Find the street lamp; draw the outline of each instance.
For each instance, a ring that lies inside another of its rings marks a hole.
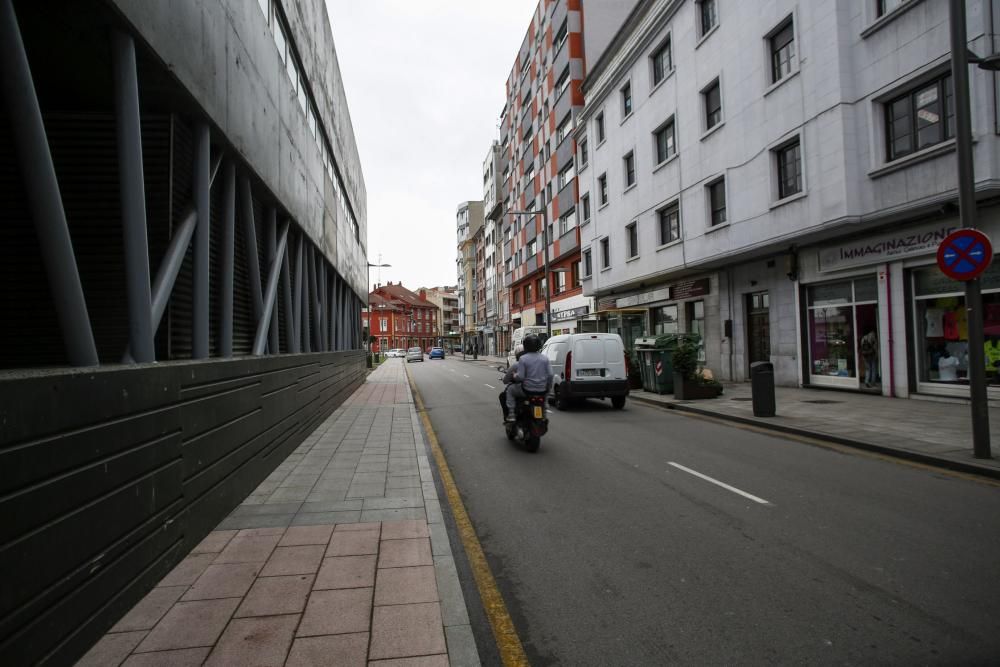
[[[373,326],[372,327],[373,322],[372,313],[370,305],[370,300],[368,296],[366,296],[366,309],[368,313],[368,339],[366,342],[368,346],[369,365],[371,362],[371,342]],[[388,268],[392,265],[382,263],[374,264],[370,262],[367,262],[367,284],[369,288],[369,296],[371,291],[370,280],[370,268]],[[381,263],[381,253],[379,256],[379,260]]]
[[[1000,71],[1000,54],[994,54],[981,58],[969,52],[967,44],[965,0],[950,0],[951,65],[954,89],[956,132],[956,151],[958,171],[958,192],[960,219],[965,228],[974,228],[976,224],[976,204],[974,188],[974,173],[968,65],[972,63],[987,71]],[[965,295],[969,329],[969,377],[974,456],[978,458],[991,458],[988,405],[985,371],[984,332],[980,277],[965,282]]]

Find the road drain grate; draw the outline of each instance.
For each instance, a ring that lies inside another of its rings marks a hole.
[[[840,401],[821,399],[817,399],[815,400],[806,400],[800,401],[804,403],[815,404],[838,404],[844,401]]]
[[[753,397],[734,397],[729,400],[736,401],[751,401]]]

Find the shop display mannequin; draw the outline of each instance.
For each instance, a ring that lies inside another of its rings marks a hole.
[[[960,362],[958,358],[954,356],[945,348],[941,352],[941,356],[937,362],[938,374],[938,381],[951,382],[957,381],[957,368]]]
[[[878,364],[877,360],[878,346],[878,340],[876,332],[873,330],[863,336],[860,342],[860,350],[865,366],[865,376],[864,383],[866,387],[871,387],[876,383],[878,375]]]

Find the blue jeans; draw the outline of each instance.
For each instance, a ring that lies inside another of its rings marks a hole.
[[[866,384],[875,384],[876,382],[878,365],[875,357],[864,356],[863,358],[866,366],[865,381]]]

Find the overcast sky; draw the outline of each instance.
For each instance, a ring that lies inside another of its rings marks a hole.
[[[381,271],[381,282],[400,281],[407,287],[453,285],[457,282],[455,212],[461,201],[483,199],[482,166],[492,141],[498,136],[497,121],[505,99],[505,82],[539,0],[326,0],[367,189],[368,261],[393,265]],[[371,283],[378,281],[378,269],[371,269]]]

